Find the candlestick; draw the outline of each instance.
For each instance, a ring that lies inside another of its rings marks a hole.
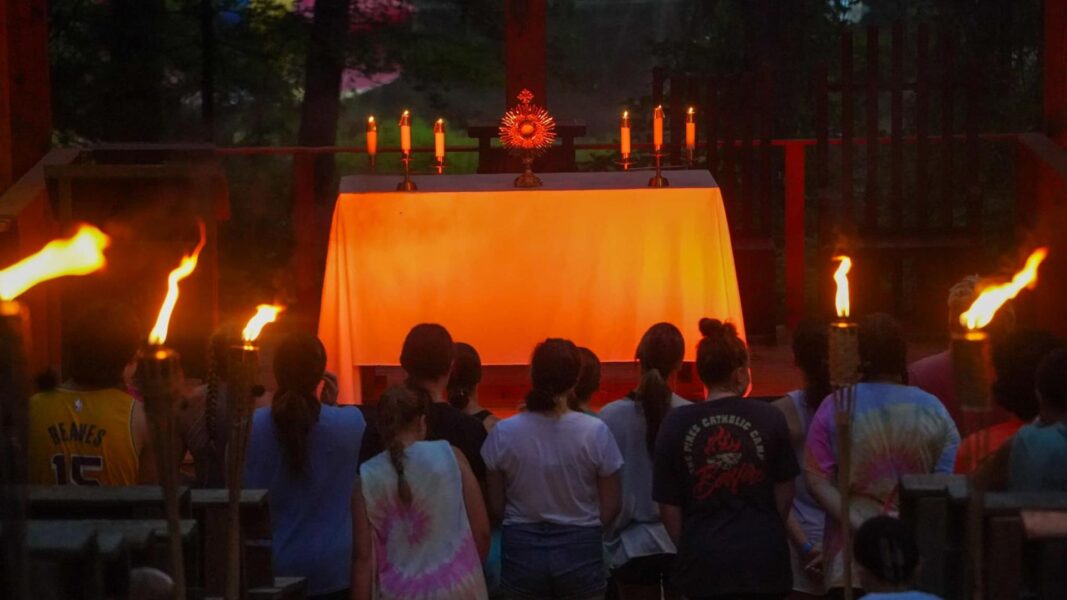
[[[445,138],[444,121],[440,117],[435,123],[434,128],[435,156],[437,163],[436,168],[438,174],[442,174],[444,169],[445,149]]]
[[[151,344],[142,348],[137,357],[137,377],[142,394],[144,407],[153,436],[157,458],[157,468],[164,499],[169,546],[170,575],[174,582],[176,598],[186,598],[183,552],[177,492],[177,461],[174,455],[176,405],[179,401],[182,372],[178,353],[167,347],[157,344]]]
[[[410,156],[411,150],[411,131],[410,114],[408,110],[404,110],[401,116],[399,123],[401,138],[401,151],[404,156]]]
[[[368,117],[366,128],[366,146],[371,170],[375,169],[378,143],[378,139],[377,124],[373,115]]]
[[[230,432],[226,456],[228,500],[228,536],[226,600],[239,600],[244,574],[241,566],[240,502],[243,469],[254,403],[253,390],[258,369],[259,348],[251,343],[246,343],[231,347],[227,359],[227,403],[230,425]]]
[[[661,151],[663,143],[663,135],[664,113],[662,106],[658,106],[654,109],[653,122],[653,142],[654,150],[657,154]]]

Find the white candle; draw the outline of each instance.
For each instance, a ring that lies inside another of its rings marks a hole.
[[[403,155],[408,156],[411,152],[411,133],[410,116],[409,111],[405,110],[402,114],[399,124],[401,135],[401,150]]]
[[[694,150],[696,145],[696,139],[695,116],[693,107],[689,107],[686,114],[685,133],[686,146],[687,150]]]
[[[628,158],[631,153],[631,128],[630,119],[628,115],[628,111],[624,111],[621,118],[620,125],[620,135],[621,153],[624,158]]]
[[[654,109],[653,128],[653,143],[655,151],[660,151],[663,144],[663,126],[664,114],[662,106],[658,106]]]
[[[435,156],[438,162],[443,162],[445,155],[445,140],[444,121],[440,117],[435,123],[434,128]]]
[[[367,121],[366,132],[366,147],[368,155],[372,157],[376,156],[378,141],[378,137],[376,121],[374,116],[369,116]]]

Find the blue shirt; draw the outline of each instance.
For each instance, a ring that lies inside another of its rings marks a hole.
[[[351,502],[358,473],[358,460],[365,422],[359,409],[323,405],[318,420],[308,431],[308,459],[303,476],[297,479],[291,474],[278,441],[270,407],[255,410],[250,436],[244,475],[244,487],[269,490],[272,531],[272,550],[275,575],[306,577],[309,595],[333,593],[349,588],[352,556],[352,525]]]
[[[1011,449],[1010,474],[1010,486],[1013,491],[1067,491],[1067,469],[1063,469],[1067,461],[1067,424],[1061,423],[1043,426],[1034,424],[1024,426],[1016,433]]]

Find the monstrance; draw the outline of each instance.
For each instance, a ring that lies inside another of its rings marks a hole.
[[[554,119],[544,108],[532,103],[534,96],[528,89],[524,89],[517,97],[520,103],[504,114],[499,130],[500,138],[503,146],[520,157],[524,168],[523,173],[515,179],[514,185],[521,188],[540,187],[543,183],[532,171],[533,160],[551,146],[556,136]]]

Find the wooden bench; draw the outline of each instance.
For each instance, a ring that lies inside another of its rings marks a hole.
[[[242,550],[242,590],[249,590],[275,587],[272,566],[271,539],[272,535],[268,494],[266,490],[242,490],[240,503]],[[193,516],[201,524],[204,562],[204,582],[207,595],[220,596],[224,593],[227,573],[228,493],[227,489],[195,489],[191,496]]]
[[[965,588],[966,566],[966,508],[969,495],[967,477],[958,475],[941,474],[905,475],[900,480],[900,518],[911,528],[923,559],[923,567],[919,576],[919,589],[939,596],[947,600],[962,600]]]
[[[152,485],[140,486],[111,487],[103,486],[28,486],[28,518],[36,519],[165,519],[165,512],[161,487]],[[183,518],[192,518],[190,490],[185,487],[178,487],[179,513]]]
[[[126,594],[129,572],[133,568],[147,566],[166,571],[169,566],[166,520],[112,520],[76,519],[72,520],[29,520],[27,526],[27,547],[30,558],[31,580],[57,592],[55,596],[44,594],[44,598],[89,598],[122,597]],[[188,587],[191,598],[203,597],[199,586],[199,548],[196,522],[184,519],[181,524]]]
[[[1067,493],[1014,493],[988,493],[985,504],[986,598],[1017,598],[1025,596],[1044,600],[1067,598],[1067,498]]]

